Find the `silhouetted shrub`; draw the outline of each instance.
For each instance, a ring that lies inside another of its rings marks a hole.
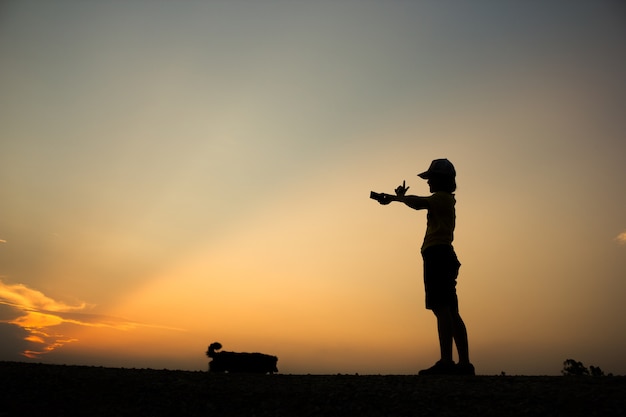
[[[582,362],[576,361],[572,359],[568,359],[563,362],[564,367],[561,373],[565,376],[591,376],[598,377],[605,376],[604,372],[602,371],[600,367],[590,366],[589,369],[584,366]],[[613,375],[609,373],[609,377]]]
[[[590,366],[590,372],[591,376],[597,377],[598,376],[604,376],[604,372],[599,368],[601,367]]]
[[[563,362],[564,367],[561,373],[566,376],[582,376],[589,375],[589,370],[584,366],[582,362],[576,361],[572,359],[568,359]]]

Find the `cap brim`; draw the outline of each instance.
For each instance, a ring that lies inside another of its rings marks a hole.
[[[429,171],[424,171],[426,172],[423,172],[417,175],[421,178],[424,179],[428,179],[428,178],[430,175]]]

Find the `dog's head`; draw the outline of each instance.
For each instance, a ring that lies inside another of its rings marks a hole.
[[[219,342],[215,342],[210,345],[209,346],[207,351],[206,354],[209,357],[214,357],[215,353],[216,354],[215,350],[219,350],[223,347],[222,346]]]

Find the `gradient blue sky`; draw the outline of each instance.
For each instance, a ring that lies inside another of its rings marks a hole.
[[[626,117],[626,20],[626,8],[621,1],[230,1],[2,1],[0,18],[0,326],[3,342],[0,359],[138,367],[206,369],[205,346],[219,340],[227,350],[274,353],[284,373],[413,373],[438,359],[435,320],[423,307],[420,248],[426,215],[398,205],[383,207],[368,199],[369,190],[390,192],[405,179],[415,194],[428,194],[427,184],[415,176],[435,158],[448,157],[458,171],[456,249],[463,264],[458,289],[477,373],[558,374],[565,359],[573,358],[614,373],[626,374],[626,318],[622,300],[626,292]]]

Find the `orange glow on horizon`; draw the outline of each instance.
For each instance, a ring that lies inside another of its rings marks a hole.
[[[28,358],[36,358],[43,354],[51,352],[69,343],[76,342],[80,339],[73,337],[69,337],[62,334],[49,332],[45,329],[64,327],[64,332],[80,333],[75,329],[80,327],[109,328],[118,331],[126,331],[142,327],[160,327],[145,324],[135,323],[106,316],[101,316],[75,312],[85,308],[86,303],[81,303],[77,306],[73,306],[51,299],[40,292],[29,288],[21,284],[6,284],[0,280],[0,304],[10,307],[14,312],[15,318],[2,320],[2,322],[20,327],[28,333],[23,339],[27,342],[44,345],[42,349],[36,350],[28,349],[21,353]],[[48,311],[37,307],[54,308],[56,311]]]

